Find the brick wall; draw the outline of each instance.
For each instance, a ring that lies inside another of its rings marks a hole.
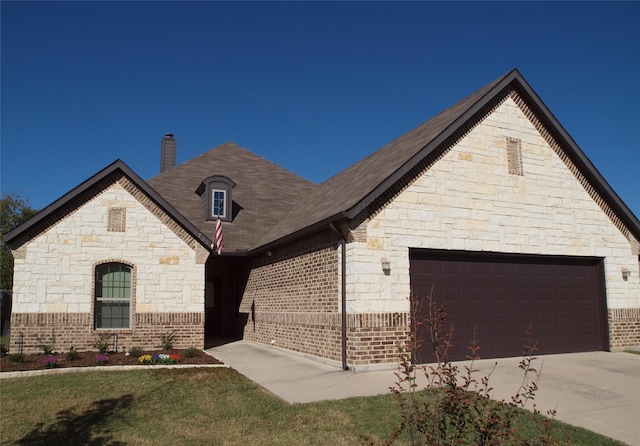
[[[610,346],[612,350],[621,350],[627,347],[640,347],[640,308],[626,308],[622,309],[609,309],[608,313],[609,319]]]
[[[341,360],[341,320],[339,312],[340,296],[338,250],[340,240],[336,234],[327,230],[305,240],[265,254],[254,260],[240,308],[240,312],[250,315],[244,331],[244,339],[270,344],[274,341],[277,346],[336,361]]]
[[[112,346],[115,341],[120,352],[124,348],[138,347],[144,350],[155,350],[160,348],[160,336],[175,332],[175,341],[172,347],[180,349],[192,347],[200,349],[204,347],[204,326],[202,313],[171,313],[135,314],[131,329],[123,330],[95,330],[91,313],[51,313],[47,314],[31,313],[18,313],[12,315],[10,348],[11,352],[36,353],[40,352],[37,346],[36,335],[48,342],[54,329],[55,335],[55,352],[68,352],[72,346],[76,351],[96,351],[92,344],[104,333],[115,335],[110,337]]]

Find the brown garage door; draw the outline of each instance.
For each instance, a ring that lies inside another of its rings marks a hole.
[[[453,346],[450,352],[450,360],[465,359],[469,354],[468,346],[474,334],[480,347],[479,356],[483,358],[522,356],[527,330],[532,326],[534,338],[538,341],[538,354],[595,351],[608,348],[603,260],[598,258],[534,256],[518,256],[482,253],[423,250],[410,250],[410,272],[413,308],[417,307],[418,320],[425,318],[426,298],[433,288],[433,300],[446,305],[447,324],[454,324]],[[419,330],[418,336],[422,343],[416,359],[421,362],[433,361],[432,346],[426,333]]]

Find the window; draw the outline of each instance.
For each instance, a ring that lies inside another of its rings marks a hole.
[[[204,180],[199,186],[196,192],[201,197],[201,201],[205,215],[206,220],[216,220],[219,218],[225,221],[232,221],[234,212],[233,210],[232,189],[235,185],[233,181],[226,177],[222,176],[213,176]]]
[[[95,293],[95,328],[99,329],[106,328],[130,328],[130,317],[132,281],[132,267],[121,263],[107,263],[96,266]]]
[[[212,217],[218,217],[221,219],[226,219],[225,208],[225,203],[226,191],[220,190],[213,190],[211,195],[212,199],[212,214],[211,212]]]

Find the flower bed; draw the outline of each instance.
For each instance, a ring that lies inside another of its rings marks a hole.
[[[66,354],[61,353],[48,355],[40,354],[29,354],[23,355],[23,362],[13,363],[9,361],[9,355],[2,355],[0,358],[0,372],[6,372],[32,370],[41,370],[47,368],[88,367],[93,367],[101,365],[107,366],[128,365],[137,365],[141,364],[138,356],[131,356],[124,353],[112,353],[100,354],[94,351],[92,352],[77,352],[77,359],[68,359]],[[222,364],[222,362],[202,351],[197,351],[195,356],[189,357],[184,354],[185,350],[175,350],[163,351],[159,350],[157,351],[145,352],[144,356],[148,355],[153,359],[154,356],[159,359],[155,364]],[[177,362],[162,362],[161,358],[165,358],[162,355],[168,356],[169,360]]]

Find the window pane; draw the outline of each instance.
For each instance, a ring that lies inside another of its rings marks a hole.
[[[128,328],[130,323],[129,319],[131,291],[131,268],[127,265],[115,263],[96,266],[96,281],[95,288],[96,292],[95,317],[95,322],[96,328]]]
[[[214,217],[218,216],[224,218],[225,216],[225,191],[214,190],[212,194],[212,214]]]

